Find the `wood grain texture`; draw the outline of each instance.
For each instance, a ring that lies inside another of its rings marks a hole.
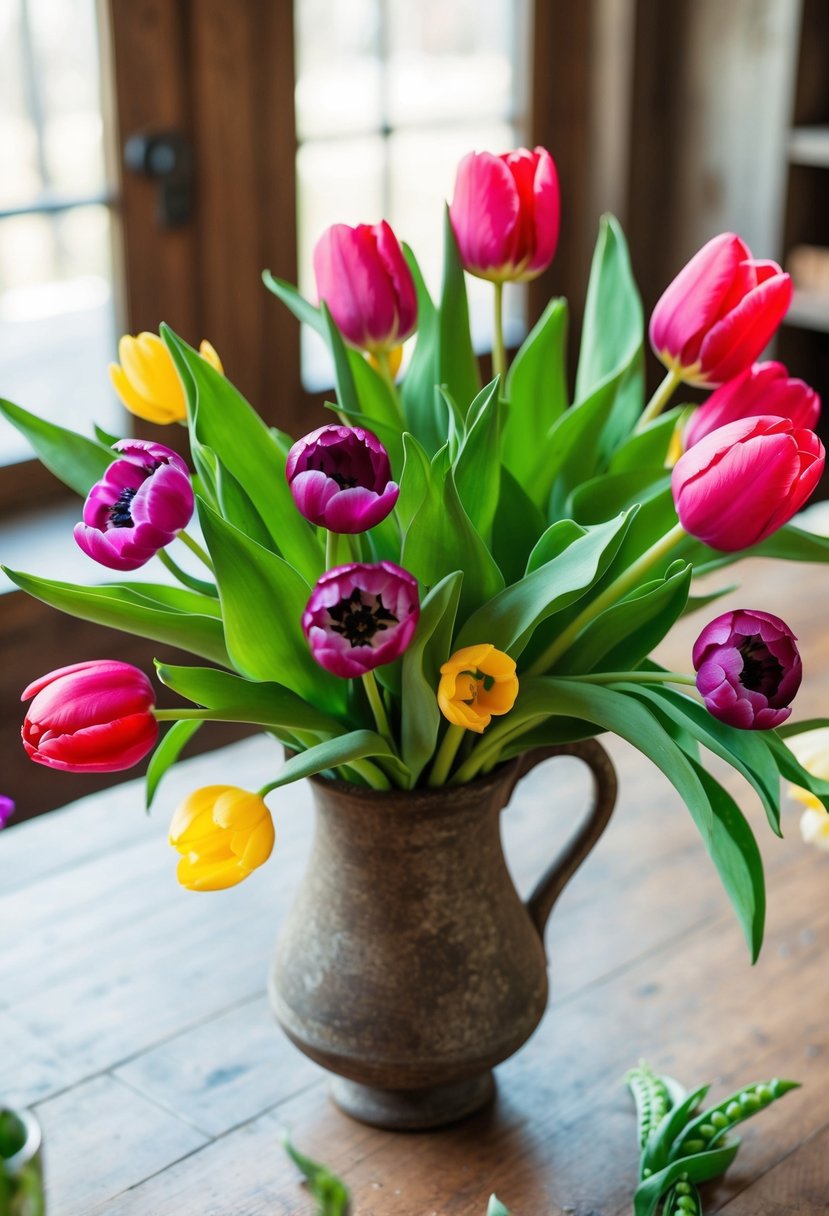
[[[323,1075],[280,1038],[267,1013],[263,984],[273,940],[298,883],[310,843],[310,800],[304,785],[273,793],[278,844],[269,866],[233,892],[203,898],[176,888],[173,856],[163,841],[169,811],[186,790],[230,775],[253,786],[272,777],[279,762],[274,744],[261,738],[185,762],[165,781],[154,816],[145,818],[136,782],[6,831],[0,839],[0,924],[10,926],[0,958],[0,1091],[35,1104],[45,1123],[52,1216],[266,1216],[311,1213],[314,1207],[279,1144],[281,1128],[289,1127],[296,1144],[343,1174],[352,1188],[357,1216],[481,1216],[494,1189],[517,1216],[628,1216],[635,1177],[635,1122],[620,1076],[641,1056],[690,1084],[713,1078],[715,1099],[742,1084],[777,1075],[802,1079],[805,1087],[744,1126],[742,1151],[726,1182],[706,1189],[706,1212],[758,1216],[823,1212],[829,1188],[829,907],[825,899],[829,859],[801,844],[793,805],[784,814],[785,840],[774,840],[746,786],[733,785],[755,829],[765,857],[769,890],[768,936],[759,964],[750,968],[744,941],[689,816],[662,777],[616,739],[609,744],[620,775],[620,804],[612,826],[561,898],[547,930],[552,996],[546,1016],[525,1048],[497,1070],[498,1101],[467,1123],[439,1133],[402,1135],[371,1130],[347,1119],[328,1102]],[[587,781],[576,763],[562,758],[525,779],[503,818],[506,853],[520,890],[526,892],[587,803]],[[823,622],[821,570],[751,562],[743,566],[744,588],[721,604],[763,606],[787,619],[799,635],[807,676],[797,707],[799,717],[823,712],[829,692],[829,640]],[[661,658],[681,668],[702,622],[690,617],[676,629]]]

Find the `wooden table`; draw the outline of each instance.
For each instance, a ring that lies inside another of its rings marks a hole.
[[[805,1086],[744,1127],[742,1150],[726,1182],[707,1190],[707,1211],[737,1216],[829,1212],[829,858],[801,844],[793,805],[784,816],[785,841],[772,839],[760,809],[745,789],[739,793],[766,855],[769,890],[768,932],[760,963],[751,969],[739,929],[688,815],[662,777],[626,745],[610,741],[621,780],[620,803],[609,831],[562,898],[548,929],[552,990],[549,1012],[528,1046],[498,1070],[499,1096],[494,1106],[455,1129],[429,1134],[388,1134],[353,1123],[327,1101],[325,1075],[290,1046],[273,1024],[263,992],[269,952],[307,855],[311,823],[308,791],[300,785],[273,794],[278,847],[267,868],[233,891],[207,896],[180,891],[164,836],[171,808],[190,788],[221,779],[257,787],[278,770],[279,754],[271,742],[258,738],[185,763],[167,779],[152,818],[144,817],[138,781],[9,830],[0,837],[0,1096],[33,1106],[44,1125],[50,1216],[244,1216],[312,1213],[314,1206],[280,1147],[280,1129],[289,1128],[297,1145],[337,1170],[352,1188],[357,1216],[483,1216],[492,1190],[519,1216],[610,1216],[629,1212],[637,1158],[634,1116],[620,1077],[641,1056],[690,1085],[713,1079],[717,1097],[744,1083],[778,1075],[800,1078]],[[519,887],[526,891],[586,797],[587,783],[576,762],[561,759],[529,776],[504,817],[509,860]],[[797,716],[826,712],[829,688],[823,571],[779,566],[747,568],[748,589],[725,603],[766,607],[787,618],[800,637],[808,675]],[[687,646],[704,623],[694,617],[677,630],[665,658],[687,667]]]

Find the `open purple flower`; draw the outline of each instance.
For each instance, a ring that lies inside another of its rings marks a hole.
[[[345,678],[356,678],[379,666],[392,662],[406,650],[415,631],[420,611],[417,582],[411,574],[388,560],[376,564],[352,563],[326,571],[317,582],[303,614],[302,626],[315,659],[328,671]]]
[[[78,544],[85,553],[104,566],[123,571],[139,568],[173,540],[178,532],[188,524],[193,514],[194,498],[189,472],[183,459],[174,451],[160,444],[136,439],[124,439],[113,446],[121,456],[107,470],[102,479],[93,486],[84,504],[83,521],[75,526],[74,535]]]
[[[766,612],[754,610],[739,610],[723,614],[708,624],[693,647],[693,661],[697,676],[696,684],[709,712],[717,719],[742,729],[771,729],[785,721],[792,713],[789,705],[801,684],[802,666],[794,634],[782,620]]]
[[[15,803],[11,798],[5,795],[0,795],[0,829],[5,828],[15,811]]]
[[[391,478],[391,468],[386,450],[374,434],[362,428],[333,424],[319,428],[296,442],[288,454],[286,474],[297,508],[307,520],[337,533],[359,533],[373,527],[389,515],[398,498],[399,487]]]

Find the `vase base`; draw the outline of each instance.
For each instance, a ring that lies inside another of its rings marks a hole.
[[[330,1095],[337,1106],[345,1113],[361,1122],[388,1130],[424,1130],[441,1127],[458,1121],[474,1113],[491,1101],[495,1093],[495,1082],[491,1070],[472,1078],[419,1090],[391,1090],[364,1085],[342,1077],[334,1077],[330,1083]]]

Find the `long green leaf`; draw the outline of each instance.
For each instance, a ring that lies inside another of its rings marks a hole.
[[[449,657],[463,574],[459,571],[446,576],[424,599],[416,632],[410,645],[404,654],[402,664],[402,688],[401,745],[402,757],[416,782],[426,763],[434,753],[441,719],[436,697],[441,665]]]
[[[232,673],[212,668],[203,668],[157,664],[158,677],[166,686],[197,705],[216,710],[232,708],[235,715],[232,720],[256,723],[264,728],[279,727],[311,732],[336,734],[342,730],[342,723],[332,716],[321,711],[280,683],[251,681]]]
[[[408,427],[430,457],[447,441],[447,407],[436,387],[440,382],[438,351],[440,340],[438,313],[424,282],[417,260],[409,247],[404,245],[403,250],[414,280],[418,304],[418,323],[415,349],[403,382],[402,397]]]
[[[469,407],[470,424],[454,464],[454,474],[459,496],[465,511],[479,535],[488,539],[491,530],[500,493],[500,404],[498,398],[498,381],[494,380],[481,391]]]
[[[312,304],[291,284],[273,275],[268,269],[262,272],[262,280],[267,289],[278,297],[301,323],[308,325],[325,338],[325,327],[320,310]]]
[[[36,598],[72,616],[174,646],[205,659],[227,666],[231,665],[225,645],[221,620],[213,614],[217,601],[175,588],[166,590],[193,597],[204,604],[203,613],[176,609],[124,585],[115,585],[86,588],[29,575],[4,568],[7,575],[17,586]]]
[[[7,400],[0,398],[0,414],[28,440],[41,462],[60,480],[84,498],[95,482],[99,480],[117,457],[112,450],[100,443],[40,418]]]
[[[203,724],[200,720],[181,720],[173,723],[155,749],[147,770],[146,779],[146,808],[150,809],[160,782],[169,769],[178,759],[185,746]]]
[[[297,780],[365,758],[378,757],[382,759],[384,767],[395,769],[404,788],[411,784],[411,776],[407,768],[391,751],[387,742],[378,733],[368,730],[356,730],[323,742],[296,755],[286,761],[276,782],[271,784],[273,788],[278,788]]]
[[[506,384],[507,412],[503,431],[502,454],[503,462],[520,484],[531,471],[536,461],[535,441],[546,434],[567,407],[566,344],[568,317],[567,302],[562,299],[553,299],[521,346],[508,372]]]
[[[535,545],[545,529],[546,521],[541,512],[509,470],[502,466],[500,478],[500,492],[492,528],[491,551],[508,585],[518,581],[523,575]]]
[[[439,323],[438,383],[447,387],[453,398],[464,413],[480,389],[480,373],[472,345],[464,273],[447,205],[444,215],[444,261],[442,291]]]

